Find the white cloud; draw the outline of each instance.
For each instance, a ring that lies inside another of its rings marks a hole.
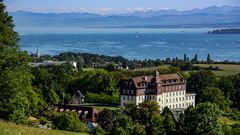
[[[140,7],[135,7],[134,10],[137,11],[144,11],[144,9]]]

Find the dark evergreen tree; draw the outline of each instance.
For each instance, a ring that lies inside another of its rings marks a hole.
[[[198,55],[197,52],[192,60],[192,62],[197,63],[198,61]]]
[[[210,64],[211,64],[212,61],[209,53],[208,52],[207,59],[207,63]]]
[[[192,72],[191,71],[190,76],[187,80],[188,84],[187,87],[187,91],[194,92],[196,93],[196,101],[197,103],[200,102],[203,97],[203,90],[208,87],[213,86],[214,84],[215,77],[213,73],[209,71],[201,71],[199,72]]]
[[[187,135],[223,135],[222,125],[221,124],[219,120],[220,120],[221,116],[221,112],[218,107],[217,105],[209,103],[201,103],[197,105],[196,108],[190,107],[185,111],[184,124],[184,129]]]
[[[187,56],[188,55],[184,54],[184,62],[188,61],[187,60]]]
[[[113,126],[113,112],[111,110],[105,109],[99,113],[98,116],[97,122],[106,132],[110,132],[112,130]]]

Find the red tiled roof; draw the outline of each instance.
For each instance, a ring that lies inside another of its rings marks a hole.
[[[183,78],[180,73],[176,73],[174,74],[165,74],[159,75],[156,77],[152,76],[138,77],[133,77],[132,80],[136,88],[140,88],[139,83],[146,82],[162,83],[164,83],[164,81],[177,80],[182,80]]]

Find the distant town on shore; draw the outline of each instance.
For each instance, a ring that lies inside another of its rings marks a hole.
[[[240,34],[240,29],[219,29],[221,30],[217,30],[209,31],[208,34]]]

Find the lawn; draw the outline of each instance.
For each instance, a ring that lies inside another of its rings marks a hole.
[[[10,122],[6,122],[2,120],[0,120],[0,135],[85,135],[85,134],[73,132],[69,132],[65,131],[56,130],[42,129],[30,127],[18,125],[14,123]]]
[[[239,124],[239,121],[235,121],[230,119],[227,117],[222,116],[220,120],[221,123],[224,124],[228,125]]]
[[[81,105],[85,106],[94,107],[96,110],[101,111],[104,109],[115,110],[119,109],[121,108],[117,105],[113,106],[115,105],[108,105],[93,103],[85,103]]]
[[[206,67],[212,66],[214,67],[218,67],[224,71],[213,71],[214,74],[218,76],[222,76],[235,75],[240,73],[240,65],[226,64],[210,64],[212,65],[204,64],[194,64],[195,66]]]

